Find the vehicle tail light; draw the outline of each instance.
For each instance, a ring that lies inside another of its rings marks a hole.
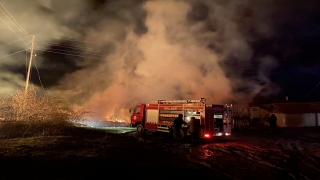
[[[227,136],[230,136],[232,134],[229,132],[224,134]]]
[[[211,137],[210,136],[210,134],[205,134],[204,136],[207,138]]]

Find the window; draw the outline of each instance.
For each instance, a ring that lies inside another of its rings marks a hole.
[[[215,120],[216,118],[221,119],[222,119],[222,115],[214,115]]]
[[[135,108],[134,111],[135,114],[140,114],[140,108]]]

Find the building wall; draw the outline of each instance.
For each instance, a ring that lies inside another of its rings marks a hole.
[[[284,114],[283,119],[283,126],[278,126],[281,127],[294,127],[311,126],[315,126],[315,113],[307,113],[303,114]]]
[[[266,109],[259,108],[260,112],[260,118],[264,119],[269,117],[269,111],[265,110]]]
[[[271,113],[276,115],[275,116],[277,117],[277,123],[278,127],[286,127],[285,118],[284,114],[280,113]]]
[[[257,106],[253,106],[242,104],[237,104],[233,105],[233,116],[235,119],[235,124],[238,126],[251,126],[250,120],[260,118],[259,122],[260,122],[268,126],[268,123],[269,111],[268,111]],[[316,125],[320,126],[320,113],[314,113],[294,114],[272,113],[269,114],[275,114],[277,118],[277,123],[278,127],[293,127],[312,126],[316,126]],[[257,111],[253,111],[253,108],[255,108],[258,107]],[[316,119],[316,115],[318,115],[318,119]]]
[[[250,107],[248,105],[242,104],[234,104],[233,107],[233,116],[236,118],[241,118],[239,119],[245,118],[249,118],[250,114]]]

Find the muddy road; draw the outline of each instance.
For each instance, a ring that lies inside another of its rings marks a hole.
[[[248,132],[239,131],[234,133],[232,138],[216,140],[214,143],[208,143],[192,148],[190,155],[191,159],[223,174],[234,179],[320,179],[320,147],[318,133],[314,131],[314,134],[305,134],[309,131],[307,129],[295,131],[289,133],[290,130],[284,129],[275,130],[271,131],[267,129],[262,129],[258,130],[245,130]]]
[[[190,144],[187,139],[185,143],[179,144],[163,144],[164,150],[178,155],[179,157],[184,158],[191,162],[202,165],[207,168],[212,170],[212,173],[219,174],[221,178],[232,179],[320,179],[320,128],[308,127],[303,128],[287,128],[271,129],[267,128],[249,129],[234,129],[232,137],[224,138],[220,138],[204,141],[197,145]],[[160,137],[157,135],[149,135],[139,140],[150,142],[155,141],[152,136]],[[161,142],[161,140],[156,141]]]
[[[188,139],[179,144],[174,143],[172,137],[167,134],[147,132],[143,135],[137,135],[133,129],[123,127],[119,128],[101,128],[97,129],[75,128],[65,135],[15,138],[0,138],[0,179],[99,179],[104,178],[159,179],[188,178],[192,177],[224,179],[320,179],[320,128],[316,127],[308,128],[284,128],[273,130],[267,128],[253,129],[234,129],[232,137],[207,140],[195,145],[190,143]]]

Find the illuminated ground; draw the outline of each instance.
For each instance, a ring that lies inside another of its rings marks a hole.
[[[122,179],[126,178],[135,179],[157,179],[188,178],[193,176],[220,179],[320,179],[320,128],[288,128],[273,130],[267,128],[255,129],[235,129],[232,137],[228,138],[202,142],[198,145],[191,145],[188,140],[181,144],[174,144],[171,135],[166,134],[149,132],[141,136],[137,135],[131,127],[98,127],[98,130],[86,127],[72,129],[67,135],[53,136],[43,136],[24,138],[0,138],[0,179],[96,179],[101,177]]]
[[[93,121],[81,121],[80,123],[78,122],[74,123],[75,126],[91,129],[96,130],[102,130],[106,132],[106,133],[121,134],[131,132],[135,132],[136,130],[136,128],[134,127],[130,127],[129,124],[116,122],[108,121],[97,122]]]
[[[122,134],[124,133],[133,132],[137,129],[136,128],[130,127],[99,127],[95,128],[98,129],[106,131],[108,133]]]

